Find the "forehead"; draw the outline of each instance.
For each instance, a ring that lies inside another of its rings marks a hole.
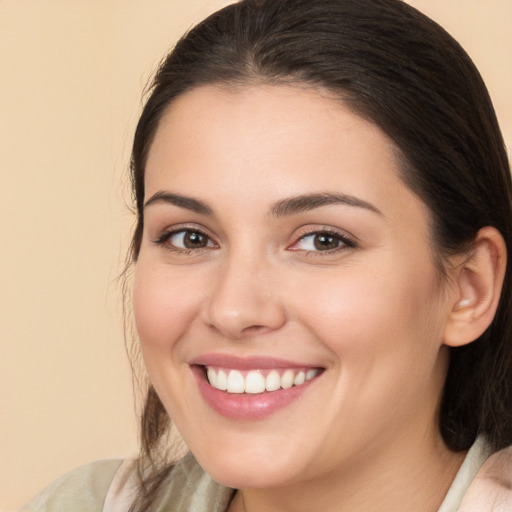
[[[215,200],[229,199],[226,194],[231,190],[235,201],[244,206],[259,193],[259,197],[269,201],[277,200],[284,196],[312,192],[333,191],[358,196],[370,202],[379,202],[385,199],[392,208],[394,197],[405,190],[409,200],[420,201],[404,185],[400,177],[396,146],[376,125],[363,119],[346,108],[343,103],[314,88],[283,85],[259,85],[230,89],[226,87],[206,86],[194,89],[177,98],[164,113],[149,152],[146,170],[146,198],[165,188],[179,188],[179,192],[207,197],[216,191]]]
[[[359,138],[371,139],[382,149],[389,150],[389,156],[398,150],[391,140],[374,124],[351,112],[342,99],[334,96],[326,90],[306,85],[268,85],[262,84],[250,86],[209,85],[195,88],[177,97],[166,109],[159,124],[153,145],[157,144],[168,133],[172,131],[174,136],[192,137],[210,132],[208,139],[204,139],[204,143],[213,141],[212,135],[220,135],[215,142],[219,144],[229,138],[248,137],[253,144],[268,147],[276,135],[287,138],[290,143],[294,136],[298,146],[301,138],[305,137],[309,140],[321,138],[327,144],[334,141],[337,145],[344,142],[340,136],[340,130],[345,130],[345,140],[350,129]],[[165,145],[173,141],[166,140]]]

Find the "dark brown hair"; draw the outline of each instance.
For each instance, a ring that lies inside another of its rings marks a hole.
[[[214,13],[186,34],[162,63],[156,75],[136,130],[131,165],[133,190],[138,216],[132,244],[131,261],[136,261],[140,246],[144,220],[143,211],[145,162],[162,114],[175,97],[204,84],[303,83],[329,90],[348,108],[379,126],[399,147],[403,180],[429,207],[432,217],[432,237],[439,257],[464,250],[482,226],[494,226],[501,232],[506,242],[508,253],[512,255],[512,190],[508,160],[492,104],[485,86],[470,58],[455,40],[434,22],[400,0],[244,0]],[[439,428],[448,447],[455,451],[467,449],[479,434],[485,435],[495,450],[512,443],[512,272],[508,266],[499,308],[492,324],[480,339],[464,347],[451,349],[450,363],[440,409]],[[133,510],[146,511],[172,466],[163,462],[158,466],[158,446],[168,430],[170,420],[153,388],[149,387],[142,419],[141,473],[151,466],[150,474],[142,477],[141,493]]]

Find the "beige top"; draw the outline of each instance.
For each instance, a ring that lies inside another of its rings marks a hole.
[[[136,477],[134,461],[101,461],[81,467],[63,476],[40,494],[22,510],[26,512],[93,512],[126,512],[129,508],[134,496]],[[469,451],[452,484],[438,512],[512,512],[512,447],[508,448],[490,456],[490,451],[484,440],[478,439]],[[190,454],[179,462],[172,472],[167,483],[152,508],[153,512],[225,512],[234,490],[219,485],[206,474]]]

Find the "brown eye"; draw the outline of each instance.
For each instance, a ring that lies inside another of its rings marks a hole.
[[[335,249],[339,247],[342,241],[337,237],[330,234],[325,233],[321,233],[313,236],[313,242],[315,249],[320,251],[329,250]]]
[[[331,252],[346,248],[353,248],[356,244],[344,234],[325,231],[319,231],[310,233],[300,238],[291,248],[294,251],[298,250],[312,253],[315,252]]]
[[[188,231],[185,234],[183,238],[183,244],[186,248],[190,248],[190,249],[206,247],[208,242],[208,238],[201,233]]]
[[[200,249],[210,247],[214,247],[215,245],[211,239],[204,233],[197,231],[184,229],[182,230],[176,231],[165,236],[165,241],[178,250],[181,249],[185,249],[189,250]]]

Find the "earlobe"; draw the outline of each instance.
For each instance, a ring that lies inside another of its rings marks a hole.
[[[499,231],[490,226],[480,229],[467,256],[457,268],[455,278],[454,300],[445,326],[443,340],[445,345],[456,347],[470,343],[480,337],[489,326],[494,318],[499,303],[506,267],[507,253],[505,243]]]

